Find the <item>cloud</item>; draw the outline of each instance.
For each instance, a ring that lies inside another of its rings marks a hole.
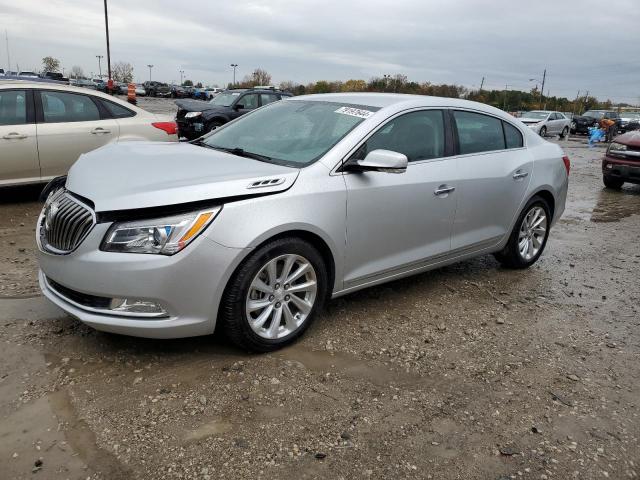
[[[639,102],[640,90],[637,85],[640,64],[634,61],[639,37],[640,11],[633,0],[612,0],[606,4],[595,0],[538,0],[534,5],[510,0],[437,2],[420,0],[345,0],[338,2],[311,0],[225,1],[193,0],[183,5],[171,0],[109,0],[112,59],[132,62],[138,80],[148,79],[147,64],[153,64],[153,78],[174,82],[183,68],[188,78],[206,83],[224,85],[232,79],[231,63],[239,63],[239,78],[260,66],[272,74],[275,82],[286,80],[306,82],[322,79],[339,80],[403,73],[413,80],[453,83],[477,87],[484,76],[485,87],[530,89],[546,67],[549,93],[574,98],[578,90],[622,101]],[[12,62],[26,69],[38,67],[44,55],[60,57],[65,68],[80,64],[87,73],[98,69],[96,55],[105,55],[104,19],[101,0],[0,0],[0,25],[9,31]],[[0,48],[0,64],[6,64],[4,48]]]

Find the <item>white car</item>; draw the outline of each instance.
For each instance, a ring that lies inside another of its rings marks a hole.
[[[173,143],[178,140],[176,124],[171,117],[152,114],[116,98],[97,91],[57,84],[9,80],[0,82],[0,182],[1,186],[46,182],[57,176],[64,175],[80,155],[109,143],[133,140],[168,141]]]
[[[558,135],[562,138],[568,135],[570,128],[570,120],[563,113],[554,111],[537,110],[535,111],[523,112],[519,119],[526,125],[541,136],[544,137],[548,135]]]

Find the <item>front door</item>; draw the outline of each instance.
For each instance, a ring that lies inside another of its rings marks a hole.
[[[458,199],[452,238],[452,250],[465,250],[493,246],[509,234],[514,218],[520,210],[531,176],[533,165],[530,153],[524,147],[522,134],[515,126],[498,118],[474,112],[464,111],[454,111],[453,116],[459,139],[458,175],[455,181],[458,188]]]
[[[0,185],[35,182],[40,181],[40,171],[38,159],[37,136],[33,105],[32,94],[30,90],[22,89],[1,89],[0,94]]]
[[[368,152],[378,149],[392,150],[407,155],[409,162],[407,171],[401,174],[377,172],[349,173],[345,175],[347,191],[347,219],[345,273],[345,288],[419,267],[425,260],[439,257],[449,252],[452,226],[457,196],[456,190],[442,191],[453,186],[451,181],[455,178],[456,160],[445,155],[444,113],[440,110],[424,110],[404,114],[387,122],[354,153],[350,160],[364,158]]]
[[[231,114],[232,118],[236,118],[255,109],[259,107],[259,98],[257,93],[249,93],[241,96],[235,104],[232,115]]]
[[[60,175],[64,175],[81,154],[86,153],[110,142],[117,140],[119,133],[119,127],[115,119],[109,118],[102,118],[99,108],[89,95],[50,90],[43,90],[39,92],[41,100],[41,113],[38,119],[38,147],[40,156],[41,176],[45,179]]]

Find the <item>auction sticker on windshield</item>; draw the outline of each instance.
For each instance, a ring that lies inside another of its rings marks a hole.
[[[362,109],[350,107],[341,107],[334,112],[337,113],[363,118],[367,118],[374,114],[374,112]]]

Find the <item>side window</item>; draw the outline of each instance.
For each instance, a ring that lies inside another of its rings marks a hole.
[[[135,112],[127,108],[113,102],[103,99],[98,100],[103,104],[105,108],[109,111],[114,118],[126,118],[135,116],[136,114]]]
[[[260,98],[261,104],[263,106],[268,104],[279,100],[278,96],[275,94],[266,94],[262,93],[264,94],[260,94]]]
[[[502,123],[499,119],[482,114],[463,111],[454,111],[453,113],[458,134],[460,154],[467,154],[499,150],[505,149],[505,141],[502,128]]]
[[[26,100],[26,91],[22,90],[0,90],[0,125],[19,125],[27,123]]]
[[[405,154],[410,162],[420,160],[443,157],[445,137],[444,132],[444,119],[442,110],[424,110],[405,114],[390,121],[386,124],[365,142],[354,154],[352,158],[359,159],[364,159],[369,152],[378,149],[385,149]]]
[[[557,120],[559,118],[557,114],[555,113],[551,113],[549,117],[549,120]]]
[[[100,115],[97,107],[90,97],[86,95],[52,91],[41,91],[41,97],[45,123],[72,122],[79,122],[100,120]]]
[[[565,114],[560,113],[556,113],[556,119],[560,120],[564,120],[567,118],[563,115]]]
[[[243,105],[243,109],[254,109],[258,107],[258,95],[256,94],[247,94],[240,98],[238,102],[239,104]]]
[[[523,147],[523,138],[521,132],[517,128],[506,122],[503,122],[506,145],[506,149],[515,148],[519,148]]]

